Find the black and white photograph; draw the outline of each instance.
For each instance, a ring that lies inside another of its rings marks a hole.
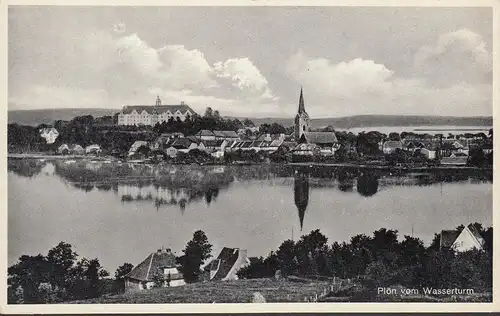
[[[7,43],[6,196],[6,306],[102,304],[238,304],[301,303],[304,307],[345,303],[493,303],[493,111],[494,8],[490,6],[365,6],[249,5],[137,6],[72,5],[6,5]]]

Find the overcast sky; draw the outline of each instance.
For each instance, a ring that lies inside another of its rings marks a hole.
[[[218,109],[222,115],[287,117],[296,113],[301,84],[304,89],[306,109],[311,117],[333,117],[363,114],[416,114],[472,116],[492,114],[492,10],[487,8],[264,7],[9,7],[9,109],[73,108],[78,107],[119,108],[127,104],[153,104],[158,94],[166,105],[184,101],[201,114],[207,106]]]

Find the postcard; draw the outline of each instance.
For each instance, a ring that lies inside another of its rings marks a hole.
[[[365,5],[349,3],[260,3],[249,1],[234,6],[217,3],[117,5],[5,4],[6,25],[7,90],[5,202],[5,262],[2,310],[13,313],[78,312],[144,312],[311,311],[362,310],[370,302],[370,310],[427,310],[494,311],[493,245],[494,205],[494,104],[494,2],[479,4]]]

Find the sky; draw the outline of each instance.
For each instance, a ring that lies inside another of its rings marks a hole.
[[[118,7],[10,6],[8,13],[8,86],[9,110],[56,108],[120,108],[125,105],[153,105],[158,94],[164,104],[179,104],[182,100],[200,114],[209,106],[226,116],[259,117],[291,117],[297,112],[300,89],[303,88],[306,110],[312,118],[380,114],[403,115],[441,115],[464,116],[492,115],[492,45],[493,33],[491,8],[400,7]]]

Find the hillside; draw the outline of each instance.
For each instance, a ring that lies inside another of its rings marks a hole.
[[[440,116],[414,116],[392,115],[358,115],[354,116],[333,118],[313,118],[311,121],[313,127],[321,127],[330,125],[338,129],[345,129],[358,127],[393,126],[420,126],[424,125],[435,126],[493,126],[493,121],[492,117],[462,117]],[[107,115],[112,115],[118,112],[118,109],[70,108],[72,109],[53,109],[31,110],[14,110],[8,112],[8,122],[35,126],[42,123],[50,124],[57,120],[69,120],[76,116],[89,115],[96,117]],[[286,127],[293,125],[293,117],[288,118],[249,118],[257,125],[268,123],[278,123]]]
[[[248,280],[226,281],[214,281],[203,283],[188,284],[181,287],[151,289],[151,290],[104,297],[83,301],[71,302],[78,304],[108,304],[117,303],[121,304],[176,303],[250,303],[254,292],[260,292],[265,298],[267,302],[303,302],[304,298],[319,295],[324,289],[328,288],[328,283],[321,281],[313,281],[305,283],[271,279],[250,279]]]
[[[336,128],[345,129],[360,127],[398,126],[420,126],[424,125],[435,126],[493,126],[493,117],[463,117],[441,116],[415,116],[393,115],[359,115],[355,116],[332,118],[314,118],[310,120],[313,127],[322,127],[330,125]],[[274,122],[278,123],[286,127],[293,125],[293,118],[259,118],[251,120],[258,125],[265,123],[270,124]]]
[[[8,111],[8,123],[17,123],[23,125],[30,125],[35,126],[43,123],[48,124],[52,124],[56,120],[70,120],[77,116],[91,115],[95,117],[99,117],[107,115],[113,115],[120,111],[116,109],[83,108],[69,108],[67,109],[52,109],[30,110],[16,110]]]

